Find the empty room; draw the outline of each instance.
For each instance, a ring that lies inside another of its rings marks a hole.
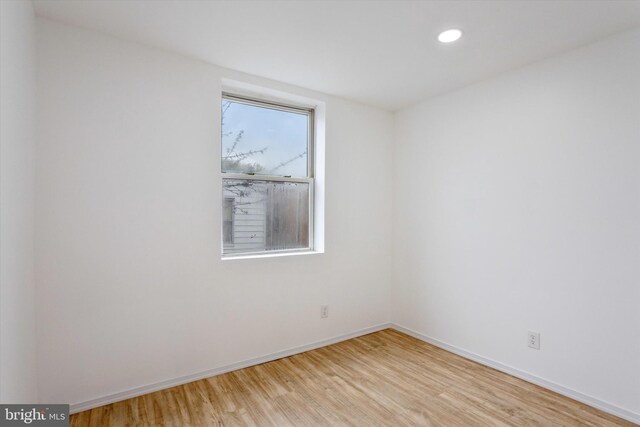
[[[375,1],[371,0],[0,0],[1,245],[0,250],[0,426],[640,426],[640,0]]]

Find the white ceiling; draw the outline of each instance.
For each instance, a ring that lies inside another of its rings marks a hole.
[[[36,12],[39,16],[112,34],[120,37],[195,57],[214,64],[339,96],[386,109],[396,110],[431,96],[458,88],[540,59],[640,25],[640,1],[283,1],[167,1],[128,0],[68,1],[34,0]],[[436,40],[438,31],[456,26],[464,31],[463,39],[451,45],[441,45]]]

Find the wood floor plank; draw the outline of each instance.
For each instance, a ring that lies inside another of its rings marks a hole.
[[[70,425],[74,427],[95,426],[334,426],[497,426],[546,426],[627,427],[633,424],[535,385],[463,358],[394,330],[388,329],[301,354],[175,387],[72,415]]]

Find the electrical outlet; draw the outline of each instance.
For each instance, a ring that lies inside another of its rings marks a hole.
[[[539,350],[540,348],[540,333],[538,332],[528,331],[528,347]]]
[[[323,318],[328,318],[329,314],[329,306],[327,305],[323,305],[321,306],[321,310],[320,317]]]

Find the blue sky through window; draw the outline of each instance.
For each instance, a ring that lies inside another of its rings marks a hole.
[[[222,144],[223,172],[237,172],[241,173],[252,172],[259,174],[300,177],[307,177],[308,115],[300,113],[279,110],[241,103],[223,99],[222,103],[223,115]],[[234,142],[242,131],[242,135],[238,140],[237,145],[233,147]]]

